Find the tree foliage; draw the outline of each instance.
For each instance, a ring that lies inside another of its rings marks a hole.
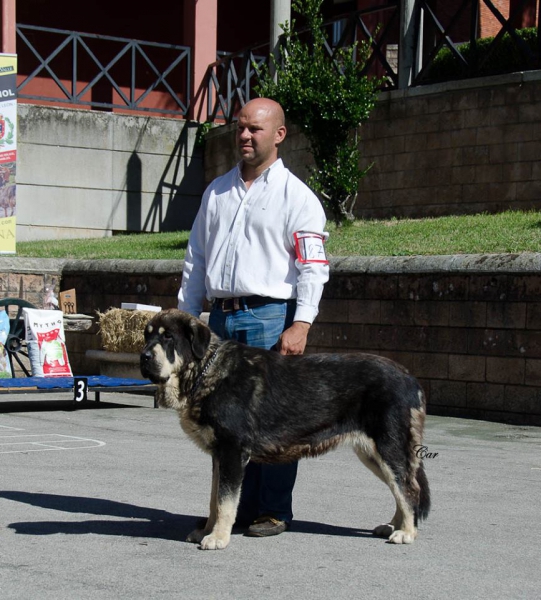
[[[361,169],[357,135],[359,125],[367,120],[376,100],[380,80],[361,75],[370,51],[368,44],[355,44],[335,50],[332,56],[328,51],[329,44],[323,25],[321,10],[322,0],[294,0],[291,8],[307,20],[309,35],[305,37],[295,30],[295,21],[281,25],[283,32],[279,59],[273,62],[277,76],[275,81],[267,67],[260,71],[260,83],[257,89],[257,94],[277,100],[283,107],[288,119],[299,127],[308,139],[315,165],[308,183],[320,196],[337,224],[354,218],[352,212],[357,197],[359,182],[369,168]]]

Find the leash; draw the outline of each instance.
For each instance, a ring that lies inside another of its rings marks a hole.
[[[203,379],[203,378],[214,361],[216,357],[219,348],[217,348],[208,360],[206,364],[194,383],[194,384],[189,394],[189,398],[193,398]]]

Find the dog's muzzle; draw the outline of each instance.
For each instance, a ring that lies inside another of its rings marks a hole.
[[[159,374],[155,370],[154,356],[153,352],[149,349],[145,348],[140,355],[140,369],[141,373],[145,378],[149,379],[154,383],[158,383],[160,379]]]

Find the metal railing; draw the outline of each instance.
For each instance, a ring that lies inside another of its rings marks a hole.
[[[20,98],[108,110],[117,109],[180,116],[187,116],[191,100],[191,49],[187,47],[26,25],[17,25],[17,47],[19,68],[18,93]],[[399,52],[404,45],[414,46],[415,64],[406,68],[411,77],[404,85],[419,85],[442,80],[436,76],[434,67],[443,50],[451,54],[450,60],[458,65],[459,76],[470,77],[486,74],[486,64],[501,47],[505,37],[510,39],[519,57],[518,68],[522,70],[541,68],[540,7],[541,0],[516,0],[509,18],[505,18],[491,0],[462,0],[452,15],[439,14],[431,0],[417,0],[414,8],[412,38],[403,43],[400,19],[401,0],[389,0],[386,4],[376,5],[324,23],[329,43],[326,50],[332,57],[337,49],[358,42],[368,44],[370,51],[362,74],[379,76],[385,89],[398,88],[399,70],[403,78],[405,62]],[[206,96],[199,109],[207,114],[194,115],[199,120],[231,122],[241,107],[255,95],[254,89],[258,82],[257,67],[268,63],[269,43],[263,43],[232,54],[218,53],[218,60],[208,67],[206,79],[199,92]],[[482,3],[501,27],[495,38],[478,53],[479,18]],[[516,32],[517,16],[527,9],[536,11],[538,28],[535,44],[527,44]],[[469,39],[464,39],[464,26],[460,28],[461,38],[457,39],[457,23],[468,22]],[[461,46],[462,42],[469,42],[468,53]]]
[[[430,83],[443,77],[434,73],[434,66],[443,49],[448,49],[456,68],[457,77],[473,77],[487,74],[487,66],[501,48],[506,35],[511,39],[511,46],[516,53],[520,70],[537,69],[541,67],[541,40],[539,27],[541,19],[540,2],[536,0],[533,4],[530,0],[516,0],[507,19],[491,0],[463,0],[445,24],[432,7],[432,2],[425,0],[419,0],[416,18],[418,68],[413,80],[413,85]],[[479,24],[482,4],[486,5],[488,12],[501,26],[498,32],[489,43],[485,44],[481,55],[479,45]],[[528,44],[519,36],[515,25],[527,9],[534,10],[537,15],[537,28],[536,41],[533,46]],[[468,39],[456,39],[455,29],[461,20],[468,24]],[[466,42],[467,52],[462,46]]]
[[[207,72],[206,101],[207,112],[206,121],[220,121],[231,122],[235,112],[254,96],[254,88],[257,84],[258,78],[255,66],[259,67],[264,64],[268,64],[269,44],[265,43],[245,49],[236,53],[230,53],[218,52],[218,60],[209,66]]]
[[[388,89],[395,89],[398,85],[397,65],[388,51],[389,47],[396,48],[400,17],[399,13],[400,1],[392,0],[386,4],[378,5],[358,11],[340,19],[343,25],[341,37],[331,46],[327,46],[327,50],[330,56],[334,56],[335,50],[354,44],[363,43],[367,44],[370,50],[369,55],[361,75],[376,75],[384,79],[383,88]],[[325,23],[324,27],[328,30],[332,27],[336,20]]]
[[[25,68],[24,76],[17,89],[19,98],[105,109],[120,109],[186,116],[190,102],[190,73],[191,51],[189,47],[149,42],[110,36],[79,33],[71,31],[18,24],[16,28],[17,34],[17,49],[19,66]]]
[[[442,50],[447,48],[459,66],[459,77],[473,77],[487,74],[486,66],[495,52],[501,50],[505,37],[511,38],[511,43],[517,49],[516,70],[541,69],[541,46],[540,29],[541,19],[540,0],[517,0],[509,17],[505,18],[491,0],[461,0],[452,14],[439,14],[431,0],[419,0],[415,3],[412,23],[414,34],[410,40],[401,40],[401,34],[400,13],[401,1],[391,0],[385,4],[377,5],[325,23],[328,41],[327,51],[331,57],[337,49],[359,41],[369,44],[370,53],[362,74],[379,76],[384,82],[383,89],[396,89],[398,85],[398,73],[401,67],[400,49],[411,42],[416,60],[411,68],[410,85],[415,86],[442,80],[435,75],[434,65]],[[237,112],[254,94],[258,73],[253,64],[260,65],[267,62],[268,44],[253,47],[238,53],[229,54],[209,66],[207,77],[207,121],[233,122]],[[490,43],[484,45],[483,53],[478,53],[481,4],[485,5],[489,13],[501,27]],[[517,32],[515,24],[526,9],[534,10],[537,17],[536,44],[527,44]],[[459,35],[457,25],[464,18],[469,26],[465,30],[462,26]],[[468,54],[460,49],[463,42],[470,42]],[[266,45],[266,55],[262,52]]]
[[[328,40],[333,40],[325,46],[329,56],[333,56],[338,48],[357,42],[364,42],[368,44],[371,51],[363,72],[376,74],[384,79],[386,88],[397,87],[397,75],[396,66],[387,58],[386,47],[391,43],[393,28],[398,27],[399,15],[399,0],[390,0],[387,4],[361,10],[344,17],[324,22]],[[257,67],[263,64],[268,64],[269,43],[256,45],[236,53],[227,54],[209,66],[207,73],[206,100],[208,121],[224,121],[228,123],[233,121],[237,112],[250,98],[254,97],[254,89],[258,81]],[[376,19],[375,15],[380,15],[382,19]]]

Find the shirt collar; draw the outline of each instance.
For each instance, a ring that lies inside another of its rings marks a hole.
[[[284,168],[282,159],[278,158],[275,162],[266,169],[255,181],[259,181],[262,177],[267,185],[273,178],[274,174],[278,172]],[[242,167],[243,161],[241,160],[237,165],[237,173],[238,177],[242,182]]]

